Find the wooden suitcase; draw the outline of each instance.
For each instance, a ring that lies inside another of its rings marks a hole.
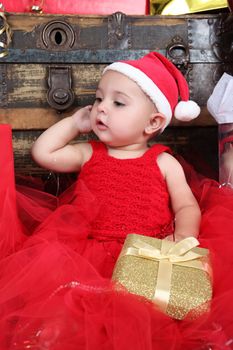
[[[189,83],[191,98],[197,101],[202,108],[201,116],[189,124],[174,121],[161,136],[160,141],[172,146],[174,150],[186,156],[196,167],[208,172],[209,176],[216,175],[217,165],[217,127],[213,119],[206,110],[206,102],[216,83],[224,71],[232,71],[231,65],[225,63],[232,62],[230,50],[226,54],[225,50],[231,40],[223,29],[226,22],[231,23],[227,15],[215,14],[175,16],[128,16],[120,12],[107,16],[71,16],[32,14],[6,14],[6,21],[1,17],[1,26],[8,24],[12,35],[12,41],[8,44],[6,31],[0,31],[0,41],[8,45],[8,55],[0,58],[0,123],[8,123],[12,124],[16,173],[38,175],[45,174],[31,160],[29,151],[32,143],[41,131],[60,119],[70,114],[77,108],[93,102],[95,90],[103,68],[108,64],[116,60],[137,58],[155,49],[170,58],[185,75]],[[224,34],[225,46],[221,40]]]

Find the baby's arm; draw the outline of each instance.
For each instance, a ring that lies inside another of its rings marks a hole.
[[[170,196],[172,208],[175,215],[175,230],[174,235],[176,241],[183,239],[189,236],[197,237],[198,236],[201,217],[201,214],[199,206],[188,184],[187,183],[183,169],[179,162],[172,156],[168,153],[164,153],[159,156],[158,163],[161,170],[165,178]]]
[[[87,106],[79,110],[71,116],[63,119],[49,128],[39,136],[33,145],[31,150],[33,159],[41,166],[47,169],[60,172],[74,172],[79,171],[84,162],[90,158],[92,152],[90,144],[84,143],[70,144],[68,143],[81,133],[87,133],[91,131],[90,118],[90,114],[91,106]]]

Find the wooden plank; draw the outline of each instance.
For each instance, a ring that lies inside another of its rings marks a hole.
[[[210,177],[217,178],[218,174],[218,128],[215,126],[209,126],[204,128],[195,126],[191,128],[185,127],[175,128],[169,127],[157,138],[150,143],[158,142],[170,146],[174,152],[181,155],[199,171]],[[26,130],[22,131],[18,130],[13,130],[13,143],[16,175],[28,175],[39,176],[45,178],[51,173],[41,168],[31,160],[30,150],[33,143],[42,132],[38,130]],[[85,142],[90,139],[94,139],[94,135],[91,134],[87,135],[82,135],[76,140],[73,142]]]
[[[48,90],[48,81],[49,65],[31,64],[24,65],[15,62],[14,64],[0,66],[0,73],[4,74],[5,91],[7,96],[7,102],[4,101],[5,106],[9,108],[38,107],[48,107],[46,95]],[[76,102],[77,106],[84,99],[86,103],[86,98],[90,96],[93,99],[98,82],[101,76],[101,73],[105,66],[102,64],[97,65],[89,64],[90,65],[81,64],[79,65],[69,65],[72,69],[72,89],[77,97]],[[56,65],[51,65],[52,67],[56,67]],[[1,106],[1,100],[0,102],[0,108]]]
[[[141,56],[149,51],[156,50],[164,54],[166,53],[166,47],[172,43],[172,38],[179,37],[182,39],[184,45],[188,47],[190,51],[190,55],[193,63],[204,62],[207,55],[209,62],[219,62],[218,57],[213,52],[209,39],[210,32],[213,37],[213,24],[219,20],[219,15],[202,15],[196,16],[192,15],[180,16],[125,16],[124,22],[128,25],[130,34],[130,44],[127,50],[109,47],[109,36],[108,27],[110,16],[73,16],[21,14],[9,14],[7,18],[13,33],[13,40],[9,50],[9,55],[1,59],[2,62],[15,62],[15,61],[27,63],[38,62],[42,63],[51,62],[67,62],[67,56],[69,61],[74,63],[83,62],[103,62],[108,63],[116,60],[125,59],[126,57],[135,58],[139,55]],[[51,50],[43,45],[42,34],[45,26],[52,21],[63,22],[68,24],[72,28],[74,35],[74,41],[72,46],[64,49],[59,45]],[[202,35],[202,47],[192,47],[189,28],[194,24],[196,32],[200,31],[198,25],[202,22],[205,29],[205,36]],[[64,52],[69,53],[69,55],[63,55]],[[208,24],[211,18],[212,25]]]
[[[4,84],[0,93],[4,97],[0,101],[0,123],[10,123],[14,129],[42,129],[46,128],[57,121],[64,116],[69,115],[76,109],[86,105],[93,103],[96,89],[105,64],[86,64],[69,65],[72,69],[72,89],[75,95],[75,100],[71,108],[65,112],[58,112],[50,107],[47,101],[48,83],[48,71],[49,67],[45,65],[35,64],[24,65],[15,63],[10,65],[0,65],[0,71],[4,77]],[[202,69],[206,72],[196,82],[197,88],[190,87],[191,98],[197,101],[202,107],[202,111],[201,116],[188,124],[190,126],[196,126],[215,125],[214,119],[209,114],[205,107],[208,96],[211,94],[213,87],[211,84],[206,84],[206,80],[208,81],[212,80],[213,68],[210,63],[204,67],[201,65],[192,65],[192,76],[197,76],[198,70]],[[184,124],[175,120],[171,124],[175,126],[181,126]]]
[[[47,108],[44,109],[40,108],[16,108],[14,109],[0,109],[0,123],[10,124],[14,130],[41,130],[47,128],[61,119],[72,114],[75,109],[65,112],[61,113],[57,113],[55,110]],[[215,126],[216,122],[204,107],[200,116],[196,119],[187,123],[181,122],[177,120],[173,119],[171,126],[178,127],[189,127],[187,128],[196,127],[200,127]]]
[[[183,16],[126,16],[125,20],[130,26],[130,48],[124,49],[108,48],[108,24],[110,16],[65,16],[22,14],[11,14],[7,17],[14,33],[9,55],[1,59],[0,70],[0,121],[7,122],[9,117],[11,122],[15,114],[14,109],[19,109],[19,122],[13,121],[13,128],[20,128],[18,124],[25,125],[29,122],[28,129],[37,128],[41,121],[29,120],[32,108],[39,112],[38,117],[41,119],[44,114],[49,118],[45,127],[59,119],[56,112],[52,111],[40,112],[42,108],[49,109],[46,97],[48,89],[48,74],[49,68],[55,65],[64,64],[71,68],[72,80],[72,86],[75,96],[75,101],[71,110],[93,102],[95,90],[105,64],[115,60],[140,57],[147,52],[155,49],[165,54],[167,46],[172,43],[173,38],[180,36],[184,46],[188,48],[191,60],[185,72],[190,86],[191,98],[198,102],[201,107],[205,107],[207,99],[211,93],[215,83],[213,77],[220,66],[218,58],[213,54],[208,38],[208,33],[203,40],[200,47],[190,45],[190,40],[198,37],[189,31],[190,23],[196,20],[209,32],[212,27],[207,23],[210,17],[212,22],[219,20],[219,15]],[[52,20],[62,21],[74,26],[75,39],[74,47],[63,50],[58,47],[54,49],[42,47],[40,42],[42,33],[41,28]],[[204,112],[203,116],[189,125],[211,125],[213,121]],[[173,125],[183,125],[175,121]],[[198,64],[193,61],[193,56],[197,60]],[[198,23],[194,27],[198,29]],[[205,62],[207,56],[209,62]],[[198,49],[199,55],[195,54]]]
[[[14,31],[18,30],[19,31],[30,32],[34,30],[35,26],[37,26],[48,23],[50,21],[55,20],[67,20],[73,25],[77,24],[81,27],[87,28],[87,26],[94,27],[103,25],[103,22],[107,20],[105,16],[91,15],[84,16],[76,15],[72,15],[50,14],[44,14],[22,13],[7,13],[7,20],[10,26]]]

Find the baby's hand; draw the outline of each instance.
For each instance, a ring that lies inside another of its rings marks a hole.
[[[90,120],[90,114],[92,107],[93,106],[89,105],[85,107],[80,109],[73,114],[72,117],[74,121],[76,126],[78,129],[80,133],[88,133],[92,130]]]
[[[164,238],[165,240],[174,241],[175,241],[175,237],[174,234],[170,234]]]
[[[188,236],[175,234],[171,234],[167,236],[166,235],[165,239],[171,241],[178,242],[188,237],[192,237],[190,235]],[[195,237],[194,235],[193,237]]]

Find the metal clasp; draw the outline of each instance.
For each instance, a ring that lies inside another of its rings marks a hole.
[[[47,23],[41,30],[40,28],[40,37],[39,37],[37,46],[44,48],[48,50],[61,52],[62,51],[66,51],[72,49],[72,48],[74,44],[77,33],[75,34],[73,27],[67,22],[58,19]]]
[[[131,33],[130,22],[129,18],[123,13],[121,12],[117,12],[108,17],[108,47],[110,48],[129,49],[131,46]]]
[[[190,56],[188,47],[185,45],[182,38],[178,36],[176,36],[172,38],[172,42],[167,46],[166,53],[167,56],[173,63],[175,65],[180,69],[187,69],[188,65],[190,61]]]
[[[67,66],[53,66],[49,67],[48,76],[48,83],[49,89],[47,93],[47,100],[50,106],[55,109],[59,111],[63,111],[69,108],[73,104],[75,95],[72,89],[71,67]]]

